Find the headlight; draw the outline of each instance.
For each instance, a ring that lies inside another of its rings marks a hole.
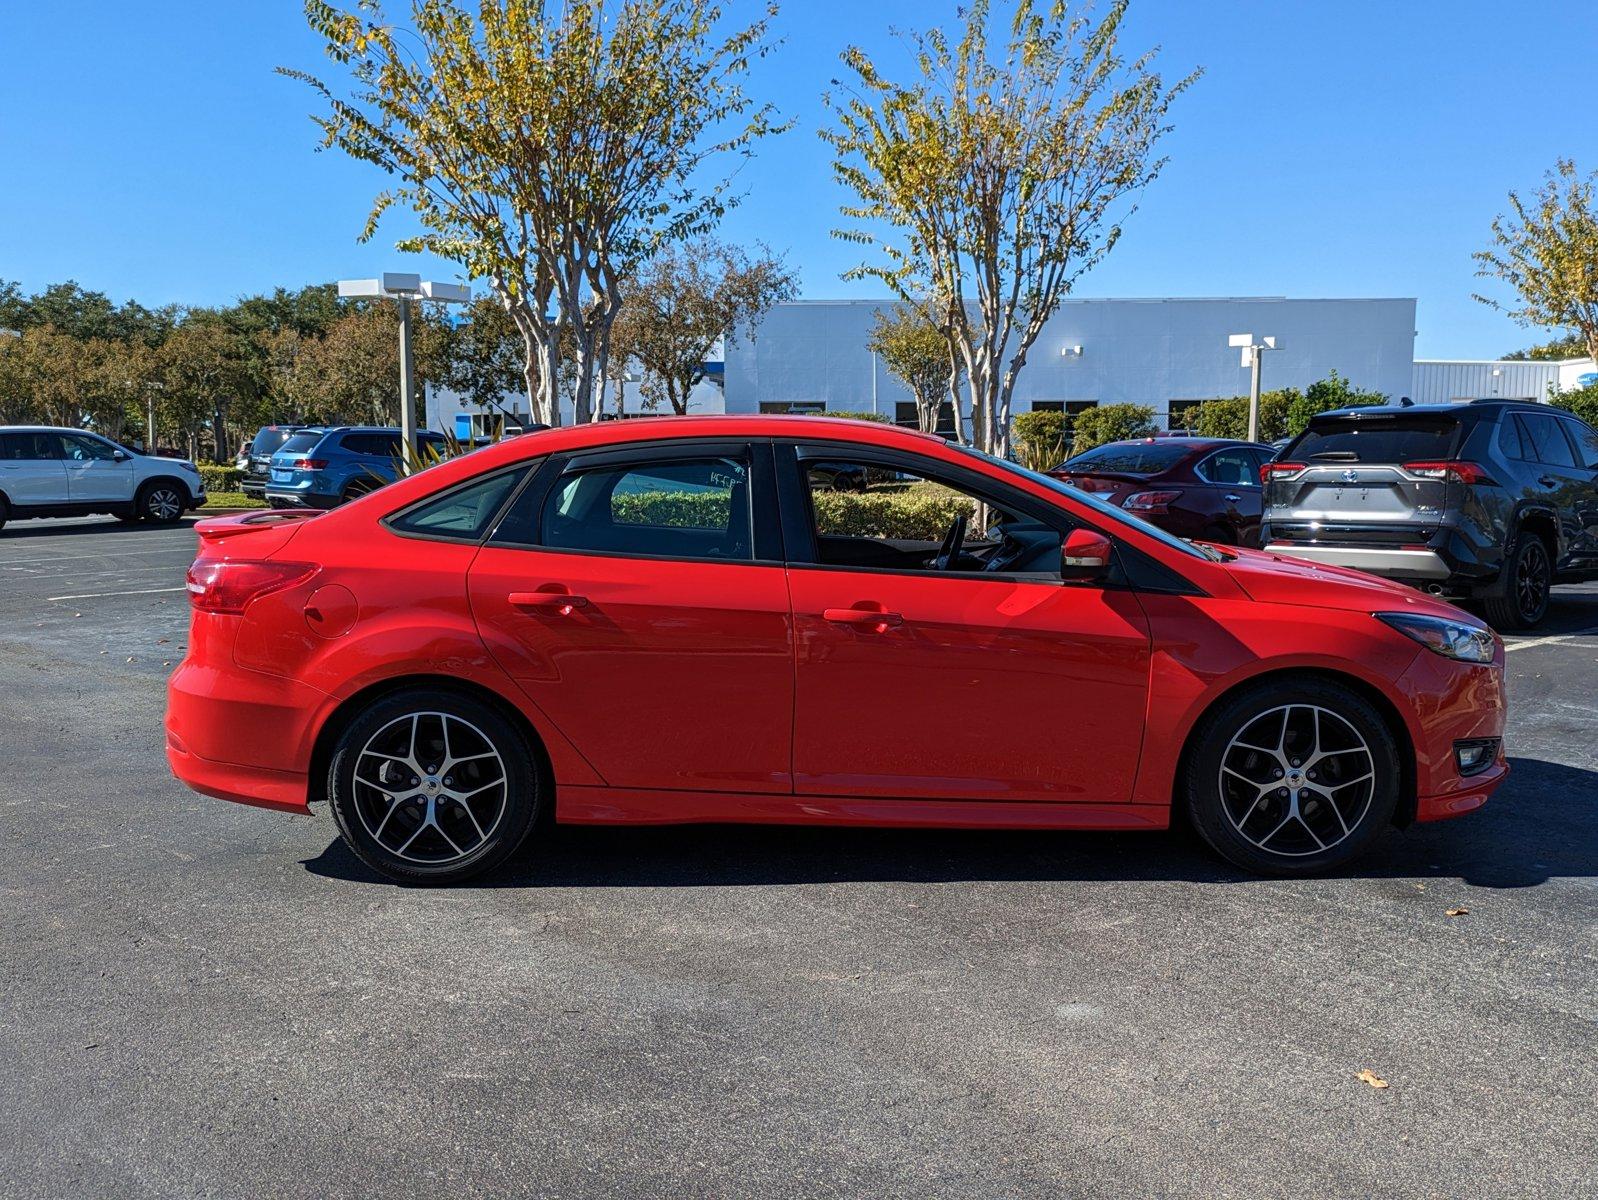
[[[1433,616],[1408,613],[1374,613],[1376,618],[1436,653],[1460,661],[1475,663],[1490,663],[1494,657],[1497,639],[1491,631],[1475,625]]]

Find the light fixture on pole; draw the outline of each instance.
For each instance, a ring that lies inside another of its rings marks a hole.
[[[408,448],[401,460],[404,470],[408,472],[416,451],[418,426],[411,316],[411,304],[414,299],[429,300],[440,303],[468,303],[471,299],[471,289],[459,285],[422,280],[416,273],[385,273],[378,278],[338,280],[338,295],[342,298],[376,298],[391,297],[397,301],[399,316],[400,388],[400,419],[403,445]]]
[[[1251,368],[1250,397],[1248,415],[1247,441],[1259,441],[1261,362],[1263,351],[1278,349],[1275,337],[1269,336],[1256,340],[1251,333],[1231,334],[1228,339],[1229,347],[1241,349],[1240,366]]]

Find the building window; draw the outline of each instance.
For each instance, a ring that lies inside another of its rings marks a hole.
[[[1031,401],[1030,410],[1036,412],[1057,412],[1069,415],[1075,415],[1087,410],[1098,406],[1098,400],[1071,400],[1067,401],[1049,400],[1047,401]]]
[[[764,401],[759,403],[759,411],[763,414],[788,415],[818,415],[826,412],[825,401]]]
[[[899,426],[910,429],[919,429],[918,406],[913,402],[897,402],[895,406],[894,423]],[[955,436],[955,416],[952,403],[945,401],[940,406],[936,432],[947,437]]]

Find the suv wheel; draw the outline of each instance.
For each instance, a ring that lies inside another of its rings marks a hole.
[[[329,802],[340,834],[359,859],[381,874],[403,883],[434,884],[459,882],[502,863],[526,838],[542,801],[531,750],[521,732],[491,707],[471,698],[416,689],[380,699],[352,722],[339,739],[329,774]]]
[[[3,497],[0,497],[0,529],[3,529],[7,521],[9,514],[9,509],[7,503]]]
[[[163,480],[157,480],[144,486],[136,502],[136,512],[142,518],[156,524],[173,524],[182,517],[186,499],[177,485]]]
[[[1380,714],[1362,697],[1337,682],[1318,680],[1270,682],[1231,698],[1205,716],[1195,733],[1184,784],[1190,820],[1210,847],[1240,867],[1265,875],[1307,875],[1339,866],[1365,851],[1390,823],[1397,802],[1401,777],[1396,743]]]
[[[1520,630],[1532,628],[1542,621],[1547,612],[1552,581],[1552,565],[1546,544],[1541,537],[1533,533],[1523,531],[1517,535],[1509,557],[1510,571],[1505,596],[1486,598],[1484,605],[1485,615],[1494,627],[1506,630]]]

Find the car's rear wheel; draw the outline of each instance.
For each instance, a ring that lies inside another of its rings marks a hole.
[[[136,511],[139,517],[155,524],[173,524],[182,517],[186,499],[177,484],[159,480],[147,484],[141,489],[136,504]]]
[[[1390,823],[1399,796],[1401,776],[1396,740],[1378,711],[1358,693],[1329,679],[1273,681],[1232,696],[1203,718],[1191,744],[1184,784],[1189,817],[1204,840],[1222,856],[1253,873],[1302,876],[1334,868],[1363,853]]]
[[[340,735],[330,768],[328,794],[335,821],[347,845],[369,867],[399,882],[425,884],[456,883],[499,865],[523,842],[535,819],[542,799],[532,750],[523,734],[493,707],[467,696],[412,689],[380,699],[361,714]]]
[[[3,529],[9,517],[9,508],[4,498],[0,496],[0,529]]]
[[[1541,623],[1547,612],[1553,572],[1551,559],[1546,542],[1535,533],[1523,531],[1517,535],[1509,557],[1509,577],[1505,595],[1485,599],[1483,607],[1489,623],[1501,630],[1528,630]]]

